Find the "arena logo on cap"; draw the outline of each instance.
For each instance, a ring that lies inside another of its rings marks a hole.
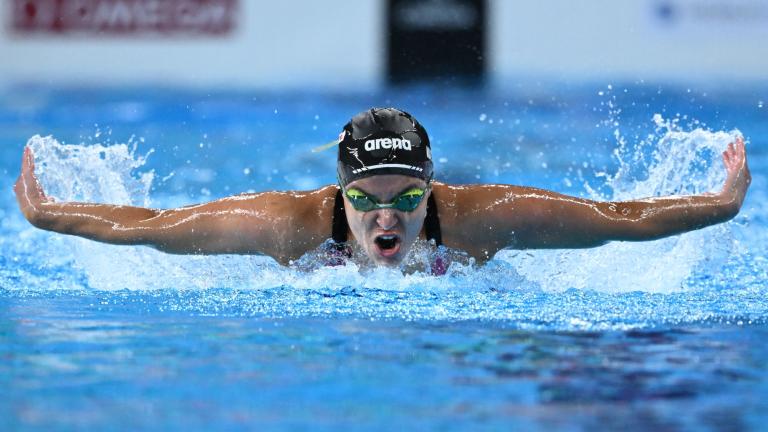
[[[365,150],[368,151],[378,150],[382,148],[385,149],[401,149],[410,151],[412,148],[411,141],[407,139],[395,138],[381,138],[377,139],[367,140],[364,145]]]

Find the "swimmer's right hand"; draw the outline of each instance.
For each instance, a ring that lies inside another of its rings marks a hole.
[[[28,221],[37,226],[37,222],[41,213],[41,208],[43,204],[53,202],[53,198],[47,197],[42,187],[34,172],[34,156],[32,150],[27,146],[24,151],[22,159],[21,172],[14,186],[14,189],[20,209]]]

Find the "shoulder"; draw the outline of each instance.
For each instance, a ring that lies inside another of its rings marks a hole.
[[[277,252],[272,256],[277,256],[280,263],[287,263],[290,259],[295,259],[318,246],[324,241],[330,237],[335,199],[338,189],[334,184],[317,189],[304,191],[275,191],[241,195],[231,198],[244,200],[244,207],[256,210],[246,213],[259,214],[261,218],[269,221],[268,229],[272,234]],[[251,229],[262,229],[256,226]]]
[[[526,197],[533,189],[514,185],[496,184],[476,184],[454,185],[435,182],[433,186],[433,192],[439,210],[445,209],[447,213],[454,213],[458,215],[478,212],[490,206],[496,206],[508,202],[512,202],[516,199]]]
[[[226,198],[221,201],[234,205],[256,207],[266,207],[276,211],[283,211],[296,214],[307,212],[316,212],[325,209],[332,209],[337,191],[338,187],[334,185],[329,185],[318,189],[302,191],[270,191],[254,193],[246,193]]]
[[[517,229],[521,218],[526,212],[525,198],[530,192],[529,188],[511,185],[483,184],[452,185],[435,183],[433,189],[444,241],[447,246],[465,250],[481,262],[487,260],[500,249],[512,243],[511,233]]]
[[[247,222],[255,219],[269,221],[269,225],[277,229],[309,231],[314,236],[321,236],[330,231],[330,225],[332,220],[335,197],[338,189],[334,184],[317,189],[304,191],[269,191],[254,193],[248,193],[227,197],[210,204],[215,205],[210,210],[232,215],[235,222],[244,222],[248,226],[252,226]]]

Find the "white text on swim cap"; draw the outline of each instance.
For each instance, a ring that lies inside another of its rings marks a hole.
[[[378,150],[382,148],[387,149],[401,149],[411,151],[411,141],[407,139],[395,138],[381,138],[373,140],[367,140],[364,145],[365,150],[368,151]]]

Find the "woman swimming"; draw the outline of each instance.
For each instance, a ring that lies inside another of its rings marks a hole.
[[[720,192],[689,196],[648,198],[621,202],[598,202],[534,188],[509,185],[449,185],[434,181],[430,142],[425,129],[409,114],[393,108],[367,110],[353,117],[338,137],[338,184],[303,192],[267,192],[234,196],[199,205],[163,210],[92,203],[56,202],[46,195],[34,173],[34,156],[29,148],[25,149],[21,172],[14,189],[24,216],[36,227],[113,244],[147,245],[169,253],[198,254],[266,254],[284,265],[323,244],[330,236],[343,255],[349,239],[377,265],[398,266],[419,237],[465,251],[482,264],[503,248],[581,248],[598,246],[610,241],[639,241],[656,239],[727,221],[739,212],[751,180],[742,137],[737,138],[722,154],[727,176]]]

